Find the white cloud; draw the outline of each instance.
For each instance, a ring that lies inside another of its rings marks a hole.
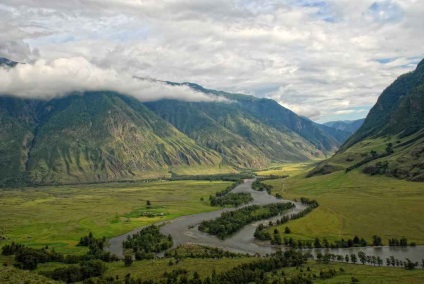
[[[0,6],[0,36],[3,42],[23,43],[29,47],[13,53],[13,48],[3,48],[0,44],[0,54],[15,59],[25,58],[29,60],[35,56],[48,60],[72,57],[83,57],[101,69],[140,76],[180,82],[189,81],[198,83],[206,87],[231,91],[244,90],[249,93],[273,98],[285,106],[317,120],[331,120],[342,111],[350,119],[365,115],[364,110],[372,107],[381,91],[398,76],[413,69],[419,58],[424,56],[424,23],[422,19],[424,4],[417,0],[332,0],[322,1],[278,0],[261,1],[257,0],[213,1],[200,0],[126,1],[101,0],[73,1],[58,1],[4,0]],[[362,112],[345,112],[357,108]]]
[[[0,94],[6,94],[24,98],[50,99],[67,95],[73,92],[94,91],[114,91],[132,96],[142,101],[152,101],[162,99],[174,99],[190,101],[226,101],[224,99],[194,91],[186,86],[172,86],[162,82],[135,78],[131,74],[118,72],[114,69],[110,69],[101,68],[89,62],[85,58],[79,57],[74,58],[63,58],[54,60],[50,62],[43,60],[39,60],[32,64],[19,64],[13,68],[0,68]]]

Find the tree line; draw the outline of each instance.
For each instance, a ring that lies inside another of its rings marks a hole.
[[[380,266],[384,265],[384,261],[380,256],[370,255],[366,255],[366,253],[361,251],[356,254],[337,255],[329,253],[323,254],[319,251],[316,256],[317,261],[324,263],[329,263],[330,261],[334,261],[350,263],[356,264],[357,263],[361,263],[364,265],[366,264],[376,266]],[[419,262],[413,262],[407,258],[403,261],[390,256],[391,257],[386,258],[386,265],[395,267],[395,266],[399,267],[403,267],[408,270],[412,270],[419,266]],[[424,259],[422,259],[422,268],[424,268]]]
[[[271,194],[273,187],[272,185],[269,185],[261,182],[265,179],[256,179],[252,184],[252,189],[259,191],[267,191],[268,194]]]
[[[392,143],[388,143],[386,148],[385,151],[385,152],[379,154],[379,153],[374,150],[371,150],[369,154],[366,158],[359,162],[347,168],[346,169],[345,171],[346,173],[361,166],[370,162],[374,160],[388,156],[395,152],[393,150],[393,145]],[[386,169],[387,167],[387,162],[386,164]]]
[[[268,225],[261,224],[255,229],[254,237],[259,240],[265,241],[269,240],[273,244],[281,245],[283,243],[281,237],[278,232],[278,230],[274,232],[273,237],[266,229],[274,225],[279,225],[287,223],[288,221],[300,218],[306,215],[319,206],[319,204],[316,200],[312,200],[308,198],[302,197],[300,199],[302,204],[309,205],[305,209],[299,212],[288,215],[283,216],[275,222],[269,222]],[[293,242],[293,248],[295,246]]]
[[[285,211],[289,210],[295,206],[294,204],[289,202],[290,203],[279,203],[266,205],[262,206],[256,205],[249,206],[236,210],[222,213],[221,216],[213,220],[207,221],[202,221],[199,226],[199,230],[210,234],[215,235],[221,239],[224,239],[236,232],[246,225],[255,221],[269,218],[280,214]]]
[[[254,200],[250,193],[227,193],[227,194],[223,196],[217,197],[211,195],[209,198],[210,204],[212,206],[222,206],[220,207],[228,206],[237,207],[241,205],[246,204]]]
[[[166,250],[172,246],[173,244],[172,236],[170,235],[166,236],[161,233],[158,226],[152,225],[147,227],[132,235],[128,235],[126,240],[122,242],[125,249],[132,249],[134,253],[136,260],[149,259],[153,259],[156,253]]]

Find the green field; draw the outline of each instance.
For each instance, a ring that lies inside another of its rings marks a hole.
[[[0,191],[0,235],[8,239],[0,241],[0,246],[13,241],[28,245],[37,246],[50,245],[60,252],[69,253],[85,252],[84,248],[76,247],[79,238],[91,231],[97,237],[105,236],[111,237],[125,233],[135,228],[163,220],[171,219],[179,216],[217,210],[207,203],[209,195],[221,190],[230,185],[230,182],[214,181],[178,181],[166,182],[124,183],[29,188]],[[146,200],[150,200],[152,204],[151,208],[146,207]],[[148,212],[154,217],[142,216]],[[201,197],[206,201],[200,201]]]
[[[358,279],[360,283],[374,284],[399,283],[417,284],[424,283],[424,271],[421,269],[412,270],[412,271],[401,268],[375,267],[366,265],[339,263],[320,264],[314,261],[309,261],[302,269],[305,274],[316,274],[319,278],[320,271],[327,271],[334,268],[337,272],[336,276],[332,278],[323,280],[318,278],[312,282],[315,283],[351,283],[352,276]],[[301,271],[294,268],[283,268],[284,272],[287,278],[298,274]],[[276,275],[281,275],[281,270],[279,270]],[[306,271],[308,266],[311,271]],[[340,268],[345,271],[340,271]],[[275,275],[274,278],[278,278]]]
[[[289,173],[290,177],[283,180],[269,180],[265,182],[274,186],[273,194],[280,193],[286,199],[298,199],[303,196],[315,199],[319,202],[320,206],[307,216],[279,226],[279,231],[283,232],[286,225],[293,231],[290,237],[297,239],[312,240],[315,236],[326,237],[329,241],[344,238],[350,238],[356,235],[370,240],[374,234],[383,237],[383,243],[387,244],[387,239],[392,237],[399,238],[405,236],[410,241],[414,241],[418,244],[424,244],[424,224],[421,219],[424,214],[424,183],[411,182],[383,176],[370,176],[360,173],[357,169],[346,174],[343,170],[328,175],[305,178],[306,171],[312,167],[305,165],[284,165],[280,171],[271,171],[275,174]]]

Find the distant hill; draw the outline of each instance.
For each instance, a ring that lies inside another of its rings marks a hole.
[[[0,186],[20,186],[30,184],[51,184],[103,182],[154,178],[182,174],[205,174],[234,171],[245,169],[266,167],[272,162],[305,161],[314,158],[321,158],[334,153],[350,133],[314,123],[297,115],[272,100],[206,89],[191,83],[182,83],[200,92],[208,93],[227,98],[227,102],[189,102],[174,100],[166,100],[144,103],[126,95],[107,91],[75,93],[68,96],[47,101],[15,98],[6,94],[0,96]],[[15,66],[9,62],[7,66]]]
[[[355,120],[332,121],[328,122],[322,124],[333,128],[339,130],[348,132],[352,134],[356,132],[363,124],[365,120],[365,118],[361,119]]]
[[[380,174],[417,181],[424,181],[424,59],[418,65],[415,71],[402,75],[387,88],[383,91],[374,107],[370,111],[363,124],[341,147],[339,151],[330,159],[318,166],[310,175],[328,173],[334,170],[344,169],[348,171],[358,169],[367,174],[373,175]]]

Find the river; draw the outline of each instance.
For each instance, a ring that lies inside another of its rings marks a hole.
[[[272,246],[268,243],[260,242],[256,242],[253,236],[256,228],[259,224],[267,224],[270,220],[274,222],[282,217],[282,215],[267,219],[255,222],[244,227],[239,231],[225,240],[221,240],[214,236],[198,230],[198,225],[204,220],[211,220],[220,216],[222,212],[235,210],[246,206],[255,205],[263,205],[280,202],[291,202],[295,204],[295,207],[284,214],[291,214],[299,212],[307,207],[301,203],[282,199],[277,199],[269,194],[265,191],[262,192],[253,190],[251,186],[254,180],[249,178],[232,190],[233,193],[244,192],[251,193],[254,200],[247,205],[241,206],[237,208],[227,208],[205,213],[184,216],[168,221],[158,223],[155,225],[161,225],[160,230],[165,235],[171,234],[173,238],[174,243],[173,247],[183,244],[189,243],[221,248],[233,252],[264,255],[274,253],[277,249],[285,247],[277,246]],[[375,248],[371,247],[332,249],[316,249],[308,250],[315,254],[319,251],[323,253],[328,252],[342,255],[356,253],[362,251],[369,255],[379,256],[385,261],[386,257],[394,256],[395,258],[403,260],[408,258],[412,261],[416,261],[421,262],[424,257],[424,246],[408,247],[388,247],[384,246]],[[123,250],[122,243],[128,236],[140,231],[143,227],[134,230],[123,235],[115,237],[109,240],[109,244],[107,250],[123,259]],[[158,255],[162,257],[163,253]]]

